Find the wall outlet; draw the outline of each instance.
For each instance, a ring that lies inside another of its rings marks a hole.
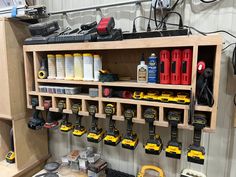
[[[156,3],[156,9],[161,9],[161,8],[165,9],[169,9],[171,4],[171,0],[156,0],[152,0],[152,6],[155,7],[155,3]],[[157,4],[156,2],[157,1]]]

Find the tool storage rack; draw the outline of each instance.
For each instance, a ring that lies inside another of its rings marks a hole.
[[[72,114],[71,107],[74,101],[79,101],[82,105],[82,110],[79,114],[83,116],[88,116],[88,106],[92,103],[98,105],[98,113],[95,115],[99,118],[105,118],[104,107],[107,103],[114,103],[116,106],[116,115],[112,118],[120,121],[124,121],[123,110],[126,104],[135,106],[137,110],[137,114],[133,121],[135,123],[146,124],[142,116],[143,111],[143,107],[149,106],[156,107],[159,111],[159,118],[153,123],[157,126],[169,127],[166,115],[166,109],[171,108],[183,110],[184,118],[178,127],[182,129],[193,129],[189,121],[190,105],[185,105],[170,103],[164,103],[153,101],[140,100],[117,98],[109,98],[103,97],[102,90],[105,86],[116,88],[120,88],[125,87],[137,89],[162,89],[188,91],[195,97],[196,90],[197,70],[197,61],[201,59],[199,55],[203,57],[208,56],[214,72],[213,79],[213,88],[214,104],[212,107],[199,105],[195,104],[195,111],[207,112],[209,116],[208,125],[204,130],[206,132],[214,132],[216,127],[217,112],[218,106],[219,83],[220,75],[220,66],[222,43],[221,35],[212,35],[206,36],[195,35],[191,36],[169,37],[156,38],[136,39],[119,41],[103,42],[70,43],[64,44],[30,45],[24,45],[24,57],[27,99],[27,108],[32,109],[31,100],[32,97],[38,97],[39,101],[39,105],[36,109],[43,110],[43,101],[46,97],[52,99],[52,107],[50,111],[58,112],[57,104],[60,99],[66,100],[67,108],[62,112]],[[130,76],[132,80],[136,80],[136,70],[142,53],[148,56],[153,52],[158,53],[160,49],[167,49],[179,48],[190,48],[193,50],[192,79],[191,85],[173,85],[142,83],[138,83],[134,81],[101,82],[87,81],[39,79],[37,75],[40,65],[41,60],[48,54],[64,53],[94,53],[102,55],[103,69],[109,69],[112,73],[116,73],[123,76]],[[91,97],[87,94],[70,95],[60,94],[52,94],[39,92],[38,86],[48,84],[53,85],[65,85],[89,86],[98,88],[99,92],[98,97]]]
[[[21,176],[30,171],[32,172],[35,167],[43,163],[48,157],[48,151],[47,132],[44,130],[37,132],[28,129],[27,125],[28,119],[31,115],[29,110],[27,110],[26,105],[25,82],[24,78],[23,51],[22,47],[24,39],[28,37],[29,35],[27,28],[25,24],[15,20],[9,20],[4,18],[0,18],[0,68],[0,98],[1,102],[0,111],[0,176],[4,177],[17,176]],[[10,148],[10,131],[13,127],[13,132],[15,156],[15,164],[9,164],[5,161],[5,157]]]

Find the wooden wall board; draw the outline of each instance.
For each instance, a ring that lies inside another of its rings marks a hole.
[[[12,125],[11,126],[11,121],[7,120],[0,120],[0,161],[4,159],[5,159],[5,157],[7,153],[10,149],[10,132]]]
[[[29,129],[27,123],[28,123],[28,119],[18,119],[20,120],[15,120],[13,121],[14,135],[14,142],[16,149],[16,160],[17,168],[21,170],[42,159],[44,159],[48,156],[49,152],[48,151],[47,130],[43,129],[37,131]]]

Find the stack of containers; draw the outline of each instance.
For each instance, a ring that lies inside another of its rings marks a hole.
[[[48,74],[48,79],[57,79],[64,80],[62,79],[70,80],[74,80],[95,81],[99,81],[100,72],[98,71],[102,69],[102,60],[100,55],[93,55],[90,53],[85,53],[83,54],[77,53],[72,54],[64,54],[66,55],[58,54],[54,55],[50,54],[47,55],[48,61],[48,70],[49,76]]]

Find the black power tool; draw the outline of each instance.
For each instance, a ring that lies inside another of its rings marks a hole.
[[[147,108],[144,112],[144,117],[147,124],[148,122],[149,126],[149,138],[146,143],[145,146],[145,151],[147,154],[151,154],[158,155],[160,154],[163,148],[163,144],[161,139],[160,136],[155,133],[155,129],[154,122],[157,118],[157,110],[156,110],[153,108]]]
[[[168,114],[168,120],[171,127],[171,139],[168,143],[165,152],[166,150],[166,156],[172,158],[180,159],[181,157],[182,147],[182,143],[178,142],[178,123],[180,122],[181,118],[182,115],[180,111],[169,111]]]
[[[121,137],[118,129],[115,128],[115,120],[112,119],[113,115],[114,115],[116,110],[115,109],[114,105],[112,104],[107,104],[104,110],[105,113],[107,118],[109,119],[109,128],[104,139],[104,143],[108,145],[116,146],[121,141]]]
[[[33,97],[31,101],[32,106],[33,110],[33,115],[30,119],[28,123],[28,127],[31,129],[36,130],[40,129],[44,126],[45,122],[45,120],[38,115],[42,112],[41,111],[36,109],[36,105],[37,106],[39,105],[38,98]]]
[[[103,139],[105,132],[102,128],[98,128],[98,118],[94,116],[97,112],[97,106],[93,105],[90,105],[89,108],[89,115],[91,116],[92,120],[92,124],[91,128],[90,128],[87,136],[87,140],[90,142],[98,143]]]
[[[134,118],[135,114],[135,110],[131,108],[124,110],[124,117],[127,122],[127,128],[126,133],[122,141],[122,148],[131,149],[129,150],[134,150],[138,144],[139,139],[138,138],[136,133],[134,133],[132,129],[133,129],[133,124],[132,119]]]
[[[194,116],[193,123],[194,129],[193,144],[191,144],[188,148],[188,154],[187,152],[188,161],[191,162],[200,164],[204,164],[205,154],[205,149],[204,147],[200,145],[201,141],[201,136],[202,130],[206,125],[207,121],[206,120],[206,115],[202,113],[195,113]]]
[[[82,127],[81,120],[82,122],[82,117],[83,116],[79,115],[79,111],[81,110],[81,105],[79,104],[73,104],[72,107],[72,112],[75,116],[76,114],[76,120],[74,129],[73,134],[74,136],[78,136],[80,137],[85,134],[87,130],[86,129],[83,125]]]

